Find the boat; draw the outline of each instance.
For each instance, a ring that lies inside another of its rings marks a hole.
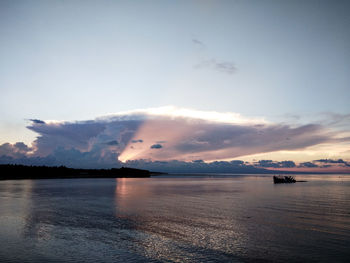
[[[294,177],[292,176],[273,176],[273,180],[275,184],[284,183],[295,183],[296,181]]]

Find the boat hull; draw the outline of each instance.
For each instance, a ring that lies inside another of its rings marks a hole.
[[[273,176],[273,180],[275,184],[288,183],[295,183],[296,181],[294,177],[290,176]]]

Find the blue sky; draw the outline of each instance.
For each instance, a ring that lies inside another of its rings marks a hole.
[[[111,113],[171,105],[195,110],[238,113],[248,118],[262,118],[269,121],[312,123],[321,118],[319,114],[349,114],[350,88],[350,4],[346,1],[263,1],[0,1],[0,143],[23,141],[30,144],[38,134],[25,128],[29,119],[76,121],[89,120]]]

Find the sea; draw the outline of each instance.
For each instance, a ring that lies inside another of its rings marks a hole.
[[[0,181],[0,262],[143,262],[350,262],[350,175],[295,175],[296,179],[308,181],[291,184],[273,184],[272,175],[237,175],[223,174],[217,175],[203,174],[201,175],[171,175],[146,178],[88,179],[14,180]]]

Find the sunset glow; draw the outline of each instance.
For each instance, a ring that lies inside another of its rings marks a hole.
[[[350,0],[7,0],[0,1],[0,262],[116,263],[145,262],[171,263],[222,262],[324,262],[349,263],[350,256]]]
[[[0,163],[18,163],[32,165],[63,165],[75,167],[118,167],[126,165],[158,167],[162,163],[170,170],[170,166],[197,166],[204,170],[207,163],[241,161],[258,168],[257,162],[271,160],[265,164],[291,169],[305,168],[330,169],[341,159],[345,166],[350,162],[349,67],[348,17],[340,15],[337,5],[305,3],[302,9],[298,3],[265,3],[258,1],[253,4],[239,1],[174,3],[166,1],[155,5],[141,2],[136,5],[126,2],[103,2],[99,4],[72,2],[16,2],[6,1],[0,5],[2,34],[1,38],[3,58],[0,63],[1,76]],[[283,167],[286,161],[292,161],[296,167]],[[331,160],[321,165],[314,161]]]

